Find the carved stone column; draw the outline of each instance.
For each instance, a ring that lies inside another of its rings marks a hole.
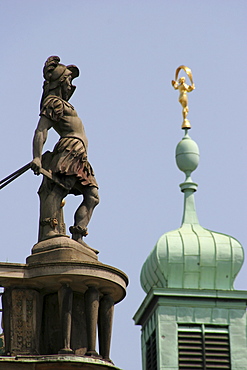
[[[99,308],[99,321],[98,325],[99,341],[99,352],[100,354],[105,360],[110,361],[110,347],[112,328],[113,317],[114,307],[114,301],[112,297],[108,294],[102,297],[100,301]]]
[[[63,348],[58,352],[61,353],[73,353],[73,350],[69,347],[71,347],[71,334],[72,312],[73,292],[69,285],[65,284],[59,289],[58,294],[59,309],[61,326],[62,340]]]
[[[90,286],[86,292],[85,295],[85,306],[87,325],[87,330],[88,346],[86,355],[89,356],[94,356],[99,357],[99,356],[95,349],[96,347],[96,335],[98,318],[99,300],[99,292],[95,287],[91,286]]]
[[[73,292],[73,297],[72,320],[72,325],[71,344],[71,348],[75,351],[75,355],[84,356],[87,351],[88,344],[87,343],[87,327],[86,322],[85,305],[85,301],[84,294],[76,292]]]

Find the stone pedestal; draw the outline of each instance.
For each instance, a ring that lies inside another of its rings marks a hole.
[[[128,280],[126,275],[121,271],[98,261],[97,250],[91,248],[85,244],[83,245],[66,237],[56,237],[36,244],[32,250],[32,255],[27,258],[26,264],[0,263],[0,284],[5,288],[3,296],[3,319],[5,343],[5,356],[11,356],[0,360],[0,369],[17,369],[16,361],[9,360],[14,356],[22,358],[27,355],[29,359],[39,356],[56,356],[60,364],[57,368],[53,359],[49,364],[38,361],[36,366],[29,369],[61,369],[61,355],[68,356],[75,366],[75,357],[93,361],[80,362],[78,369],[98,369],[96,362],[100,361],[100,369],[115,368],[110,359],[110,345],[114,305],[119,302],[125,297]],[[97,331],[99,335],[99,353],[96,353]],[[102,368],[102,361],[107,366]],[[19,360],[19,366],[23,366]],[[28,369],[27,365],[22,369]]]

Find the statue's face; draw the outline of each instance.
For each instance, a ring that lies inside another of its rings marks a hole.
[[[70,94],[72,87],[71,81],[72,81],[71,75],[70,75],[68,76],[67,76],[65,80],[62,82],[61,87],[62,93],[62,97],[64,100],[68,100],[70,96]]]

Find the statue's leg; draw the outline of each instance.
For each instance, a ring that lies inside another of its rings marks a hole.
[[[74,226],[70,226],[70,231],[72,234],[72,238],[77,241],[80,242],[82,241],[82,237],[87,235],[87,226],[91,218],[94,209],[99,202],[98,188],[91,186],[85,186],[83,189],[83,201],[76,211],[74,218]]]
[[[67,191],[58,185],[45,178],[44,178],[41,186],[38,192],[40,199],[40,214],[39,237],[39,241],[49,238],[61,235],[61,231],[65,228],[60,224],[63,219],[62,200],[67,195]]]

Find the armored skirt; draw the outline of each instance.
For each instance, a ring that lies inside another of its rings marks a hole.
[[[66,138],[61,138],[55,146],[52,153],[47,152],[45,155],[49,154],[44,160],[46,168],[59,176],[66,181],[67,176],[76,176],[77,180],[81,185],[86,186],[94,186],[98,188],[97,182],[95,178],[93,169],[87,159],[87,154],[86,149],[84,143],[80,139],[68,137],[64,137]],[[81,193],[76,189],[72,188],[70,193],[77,195]]]

